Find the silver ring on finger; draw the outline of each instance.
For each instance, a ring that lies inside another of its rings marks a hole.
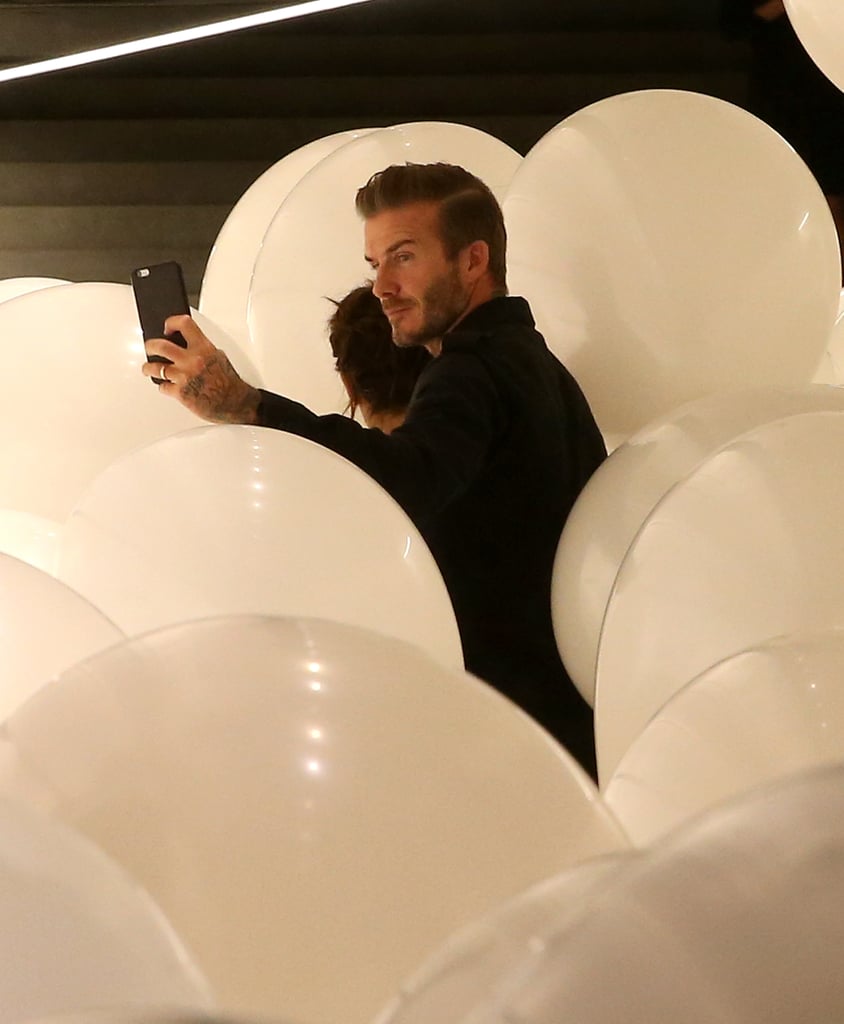
[[[162,364],[160,371],[160,377],[164,382],[169,382],[169,378],[167,377],[166,372],[167,364]]]

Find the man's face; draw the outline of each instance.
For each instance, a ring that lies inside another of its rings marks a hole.
[[[445,254],[438,230],[438,202],[420,202],[379,213],[365,221],[365,258],[375,273],[373,289],[391,323],[394,343],[402,348],[436,342],[466,311],[472,293],[462,273],[459,258],[450,261]]]

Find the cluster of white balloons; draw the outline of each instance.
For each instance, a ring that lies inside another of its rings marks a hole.
[[[7,871],[20,916],[35,915],[54,941],[20,947],[30,972],[0,985],[0,1020],[16,1021],[76,1010],[154,1015],[164,1007],[199,1018],[211,1011],[312,1022],[370,1021],[430,951],[473,920],[568,867],[628,848],[629,840],[580,766],[519,709],[463,670],[459,634],[443,580],[420,534],[391,497],[346,460],[299,437],[248,426],[200,426],[140,377],[143,348],[129,285],[120,283],[10,280],[0,308],[3,342],[37,368],[8,395],[0,453],[0,612],[5,670],[0,688],[0,803],[89,843],[113,870],[110,890],[92,870],[76,913],[48,873],[70,889],[79,873],[56,836],[55,854],[24,891]],[[342,407],[324,332],[328,294],[341,295],[365,275],[352,189],[382,165],[405,158],[463,162],[489,181],[501,198],[522,158],[499,140],[462,125],[426,124],[344,133],[288,155],[253,185],[233,210],[209,259],[196,318],[252,383],[269,382],[325,410]],[[101,924],[53,983],[45,972],[83,911]],[[140,924],[122,910],[139,893],[162,926],[144,957]],[[304,227],[337,196],[346,198],[310,250]],[[290,231],[301,240],[297,258],[284,260]],[[10,846],[23,827],[10,817]],[[103,921],[97,899],[115,904]],[[121,902],[111,896],[118,883],[128,888]],[[118,927],[139,935],[133,948]]]
[[[634,1019],[834,1019],[844,1011],[840,974],[844,775],[844,709],[836,682],[844,661],[844,573],[837,536],[844,495],[836,470],[844,451],[844,378],[839,378],[841,267],[834,223],[816,181],[790,147],[766,125],[726,102],[684,91],[648,90],[600,101],[562,121],[523,158],[499,140],[464,125],[421,123],[338,133],[285,156],[244,193],[221,230],[206,267],[196,317],[247,379],[329,413],[345,405],[324,334],[331,303],[367,277],[353,191],[389,162],[447,160],[479,174],[501,200],[510,237],[510,290],[528,297],[548,343],[581,381],[613,452],[580,497],[560,540],[551,594],[559,653],[595,714],[601,790],[528,716],[462,669],[459,636],[443,581],[419,532],[388,494],[343,458],[300,438],[251,426],[200,426],[141,377],[142,341],[128,284],[25,279],[0,283],[0,336],[19,369],[0,414],[0,908],[6,939],[0,977],[0,1024],[44,1019],[161,1020],[165,1010],[201,1024],[219,1013],[302,1024],[527,1024]]]

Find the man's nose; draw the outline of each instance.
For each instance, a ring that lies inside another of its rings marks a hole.
[[[373,294],[380,299],[395,294],[396,290],[396,286],[394,281],[384,267],[378,267],[373,284]]]

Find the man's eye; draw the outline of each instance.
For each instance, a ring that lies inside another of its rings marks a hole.
[[[411,254],[407,252],[396,253],[396,258],[397,262],[403,263],[409,261],[411,258]]]

